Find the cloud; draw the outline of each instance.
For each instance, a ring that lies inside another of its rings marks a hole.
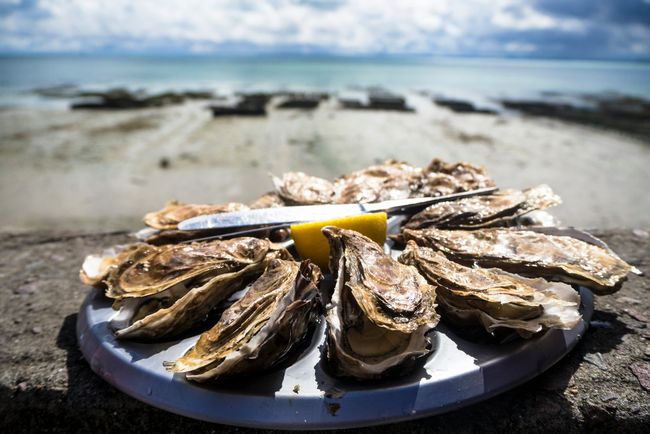
[[[186,53],[325,53],[347,55],[365,54],[506,55],[624,58],[650,57],[650,3],[646,0],[468,0],[464,1],[414,0],[396,2],[369,0],[274,0],[270,1],[202,0],[154,0],[95,2],[80,0],[0,0],[0,50],[8,52]]]

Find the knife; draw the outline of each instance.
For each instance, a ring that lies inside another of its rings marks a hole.
[[[255,227],[290,225],[290,224],[339,218],[374,212],[385,212],[390,215],[405,214],[410,214],[437,202],[451,201],[474,196],[493,193],[498,188],[485,188],[445,196],[401,199],[365,204],[340,204],[291,206],[275,208],[268,208],[198,216],[179,222],[178,229],[185,231],[212,229],[235,229],[242,230]]]

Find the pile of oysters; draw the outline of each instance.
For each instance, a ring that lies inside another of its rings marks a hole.
[[[559,204],[561,200],[546,184],[524,190],[498,190],[491,194],[437,203],[404,220],[399,231],[386,240],[402,253],[395,258],[388,247],[380,246],[360,233],[331,226],[322,230],[330,245],[329,267],[335,284],[324,285],[322,271],[307,260],[299,260],[289,252],[288,233],[206,240],[203,232],[178,230],[177,225],[185,219],[206,214],[308,204],[365,203],[414,197],[431,197],[495,186],[484,169],[464,162],[451,164],[435,158],[425,169],[392,160],[329,181],[297,171],[273,178],[275,189],[249,204],[233,203],[211,205],[170,202],[161,210],[143,217],[149,229],[139,233],[139,241],[86,257],[80,272],[81,281],[100,290],[112,301],[115,313],[109,324],[118,339],[159,342],[202,332],[196,344],[178,360],[165,362],[166,370],[185,374],[187,379],[202,382],[239,374],[260,372],[283,363],[308,338],[323,315],[326,322],[326,364],[333,375],[361,380],[408,374],[433,351],[432,333],[441,319],[452,327],[479,330],[487,336],[506,331],[526,339],[551,328],[572,329],[580,321],[578,284],[600,295],[616,292],[630,272],[639,273],[593,236],[575,229],[558,227],[551,215],[542,210]]]

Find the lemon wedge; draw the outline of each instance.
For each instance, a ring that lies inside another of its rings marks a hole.
[[[329,245],[325,237],[321,232],[322,228],[328,226],[335,226],[340,228],[354,230],[368,237],[382,246],[383,246],[387,233],[387,214],[384,212],[379,212],[328,220],[296,224],[290,226],[291,232],[296,248],[302,259],[309,259],[314,263],[320,267],[323,272],[328,272],[329,250]]]

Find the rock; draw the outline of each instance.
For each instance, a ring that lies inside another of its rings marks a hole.
[[[348,109],[383,110],[392,111],[414,112],[413,108],[406,105],[406,101],[404,97],[382,89],[371,89],[368,95],[368,102],[366,103],[358,99],[350,98],[339,98],[339,102],[343,108]]]
[[[640,229],[634,229],[633,232],[633,234],[640,238],[647,239],[650,235],[647,231]]]
[[[609,369],[606,362],[604,358],[601,353],[597,352],[595,353],[589,353],[584,356],[584,360],[594,365],[600,369],[605,371]]]
[[[212,111],[213,117],[228,116],[266,116],[266,106],[272,97],[272,94],[262,93],[254,93],[252,94],[240,94],[237,102],[233,104],[220,104],[212,105],[208,108]]]
[[[315,109],[320,103],[322,99],[322,95],[318,94],[296,94],[290,96],[284,101],[277,106],[277,108],[282,109],[289,109],[293,108],[304,109]]]
[[[624,312],[631,317],[641,322],[645,323],[649,323],[650,319],[643,314],[631,308],[626,308],[622,310]]]
[[[18,383],[16,386],[16,390],[19,392],[24,392],[27,388],[27,383],[23,381],[23,382]]]
[[[439,98],[434,98],[435,104],[449,109],[457,113],[471,113],[494,114],[498,113],[495,110],[483,108],[478,108],[472,103],[467,101],[455,99]]]
[[[606,402],[619,399],[619,395],[615,394],[616,393],[608,392],[610,393],[605,393],[605,394],[601,396],[601,401]]]
[[[164,157],[162,157],[159,161],[159,167],[162,169],[166,169],[170,167],[170,162],[168,158]]]
[[[214,96],[212,92],[206,91],[166,92],[150,95],[140,91],[133,92],[123,88],[116,88],[105,91],[82,91],[75,95],[81,99],[71,104],[71,109],[110,109],[114,110],[123,109],[133,109],[164,106],[183,103],[188,99],[209,99]]]
[[[636,305],[641,304],[641,300],[638,300],[638,299],[625,296],[621,297],[618,297],[617,300],[618,302],[623,303],[635,304]]]
[[[41,334],[43,330],[42,327],[38,326],[36,326],[31,329],[31,330],[33,334]]]
[[[631,365],[630,368],[632,372],[636,377],[641,385],[646,391],[650,391],[650,363],[644,362],[636,362]]]
[[[566,95],[546,100],[519,100],[505,99],[500,101],[505,108],[518,111],[527,115],[559,119],[564,121],[590,125],[602,128],[607,128],[638,136],[647,140],[650,136],[650,101],[635,97],[607,93],[594,95]],[[573,99],[576,103],[567,103],[567,98]]]

